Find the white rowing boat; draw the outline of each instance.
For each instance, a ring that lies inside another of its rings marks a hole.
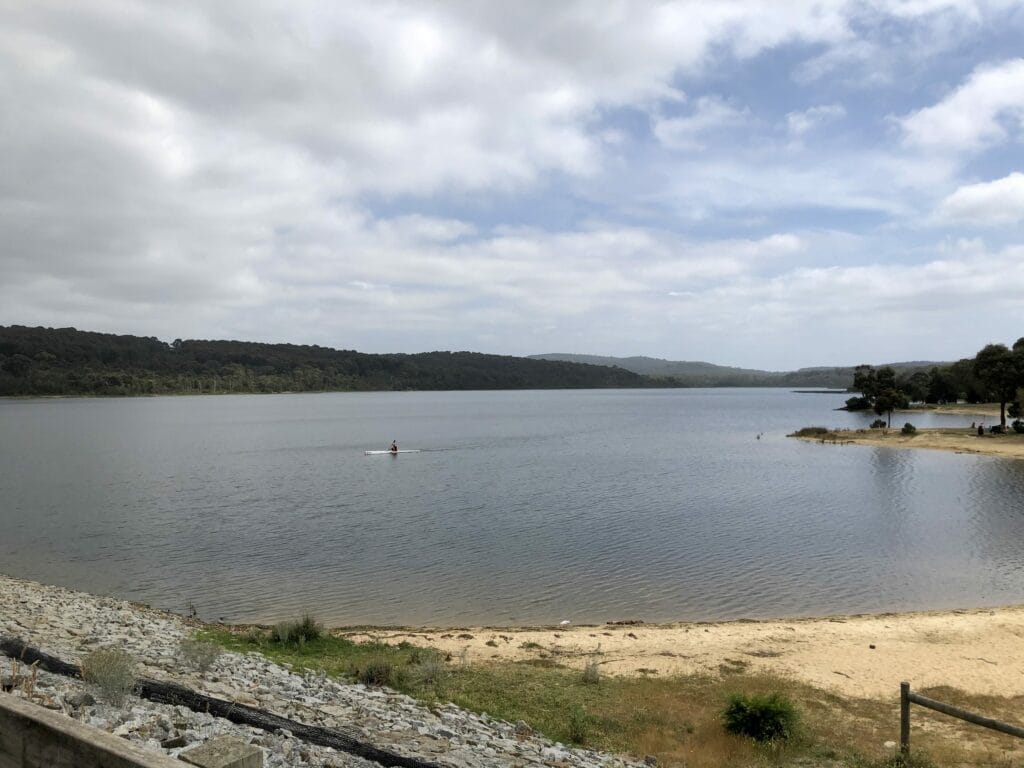
[[[388,450],[367,450],[363,453],[367,455],[377,455],[394,454],[417,453],[422,451],[419,449],[401,449],[396,451]]]

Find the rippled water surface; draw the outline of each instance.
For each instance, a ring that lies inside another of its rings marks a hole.
[[[585,622],[632,618],[654,621],[847,613],[1024,602],[1024,462],[939,452],[809,444],[784,437],[804,425],[861,426],[864,417],[835,411],[844,396],[775,390],[695,390],[382,393],[87,400],[0,400],[0,572],[127,597],[182,612],[191,601],[204,619],[271,621],[309,610],[330,623],[420,624]],[[363,450],[385,448],[392,438],[423,453],[366,457]],[[969,424],[972,417],[913,416],[916,425]]]

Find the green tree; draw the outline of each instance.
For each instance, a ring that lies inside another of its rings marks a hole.
[[[1003,344],[988,344],[974,357],[974,373],[986,389],[988,396],[1000,403],[1000,423],[1002,428],[1006,428],[1006,404],[1013,401],[1024,370],[1020,363],[1024,360],[1024,343],[1019,339],[1012,351]]]
[[[899,387],[906,395],[911,402],[927,402],[929,393],[930,375],[921,369],[908,376],[900,379]]]
[[[873,409],[878,416],[885,414],[887,419],[887,427],[891,427],[891,418],[893,410],[897,408],[905,408],[908,404],[908,400],[905,394],[900,390],[894,387],[883,389],[874,398]]]
[[[886,366],[876,370],[870,365],[856,366],[853,389],[861,393],[862,398],[852,398],[847,401],[847,409],[852,410],[862,410],[870,408],[879,416],[887,413],[887,424],[891,427],[891,414],[894,409],[908,405],[907,397],[897,384],[895,371],[890,367]],[[857,406],[851,408],[851,403]]]

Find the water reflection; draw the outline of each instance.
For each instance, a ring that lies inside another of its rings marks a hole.
[[[838,426],[861,426],[860,416],[831,411],[843,398],[767,390],[397,393],[303,396],[162,398],[138,400],[0,402],[0,433],[25,437],[0,443],[0,571],[130,597],[179,611],[191,599],[204,617],[274,621],[306,608],[338,623],[462,623],[696,619],[837,613],[1021,602],[1024,463],[936,452],[809,444],[784,438],[796,426],[827,421]],[[373,458],[362,453],[396,437],[406,446],[432,449],[421,454]]]

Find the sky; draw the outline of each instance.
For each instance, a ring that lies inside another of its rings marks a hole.
[[[650,356],[767,369],[969,357],[990,341],[1010,344],[1024,333],[1024,4],[1020,0],[698,1],[334,2],[0,0],[0,325],[36,325],[158,337],[286,342],[376,352],[464,350],[517,355],[552,352]]]

